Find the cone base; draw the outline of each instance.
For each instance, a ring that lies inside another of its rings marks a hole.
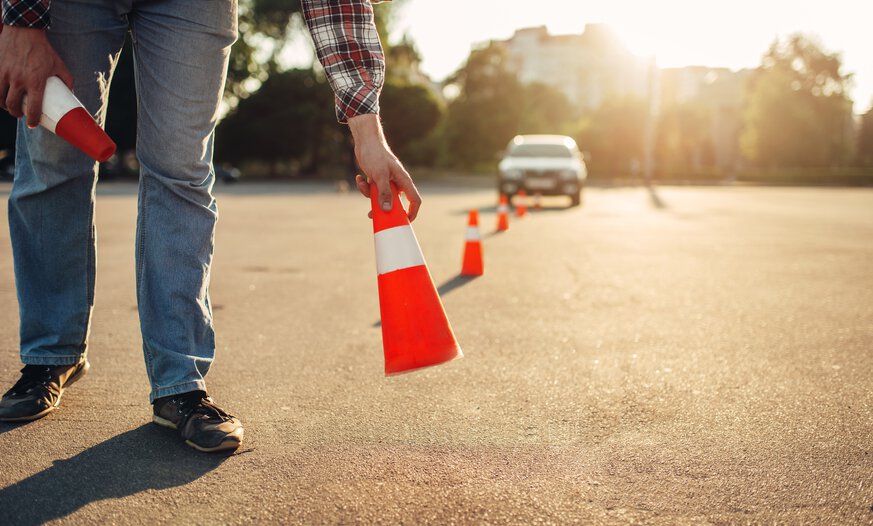
[[[440,299],[426,266],[422,265],[381,275],[378,279],[386,376],[441,364],[452,360],[462,355],[446,316]]]
[[[437,362],[410,368],[407,368],[391,372],[386,369],[385,376],[391,377],[405,375],[403,374],[412,373],[424,369],[447,363],[464,357],[462,350],[458,346],[456,355],[442,361]]]

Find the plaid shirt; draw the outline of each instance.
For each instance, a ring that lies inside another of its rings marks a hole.
[[[373,11],[370,0],[302,0],[303,14],[315,44],[316,52],[335,94],[337,119],[344,124],[352,116],[379,112],[379,94],[383,84],[385,68],[384,54],[373,20]],[[50,0],[2,0],[2,21],[4,25],[38,28],[48,28],[51,22],[50,13]],[[383,0],[372,0],[377,3]]]

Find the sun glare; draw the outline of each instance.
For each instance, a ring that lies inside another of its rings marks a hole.
[[[661,67],[677,67],[697,65],[736,69],[757,67],[770,42],[794,32],[801,32],[818,37],[825,49],[842,53],[845,70],[855,73],[855,97],[857,111],[867,110],[873,96],[873,71],[870,67],[868,49],[873,48],[873,34],[864,27],[868,8],[858,8],[863,3],[850,0],[832,0],[824,10],[821,3],[810,0],[738,0],[729,4],[683,0],[663,0],[659,2],[616,0],[609,2],[574,2],[563,0],[542,0],[534,4],[526,0],[503,0],[498,14],[489,2],[406,0],[402,5],[395,29],[397,35],[409,34],[417,44],[423,57],[422,68],[436,79],[444,78],[461,65],[469,53],[471,46],[493,39],[507,39],[519,28],[546,26],[551,34],[580,34],[587,24],[602,23],[609,25],[630,51],[641,57],[654,57]],[[446,38],[446,28],[450,28],[451,38]]]

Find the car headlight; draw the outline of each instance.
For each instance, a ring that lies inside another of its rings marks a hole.
[[[569,170],[562,170],[560,173],[560,178],[563,180],[574,180],[578,178],[578,176],[577,171],[568,169]]]
[[[516,169],[510,169],[512,170],[507,170],[502,173],[503,178],[509,180],[518,180],[522,179],[523,175],[523,171]]]

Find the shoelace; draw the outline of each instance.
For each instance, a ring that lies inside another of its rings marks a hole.
[[[26,393],[31,389],[38,386],[43,386],[53,395],[57,396],[57,386],[53,381],[52,366],[38,365],[25,365],[21,370],[22,376],[6,394],[14,396]]]
[[[212,400],[201,391],[197,391],[181,397],[179,399],[181,403],[180,408],[185,414],[187,420],[196,414],[201,414],[210,419],[215,419],[223,422],[228,421],[234,417],[224,411],[212,402]]]

